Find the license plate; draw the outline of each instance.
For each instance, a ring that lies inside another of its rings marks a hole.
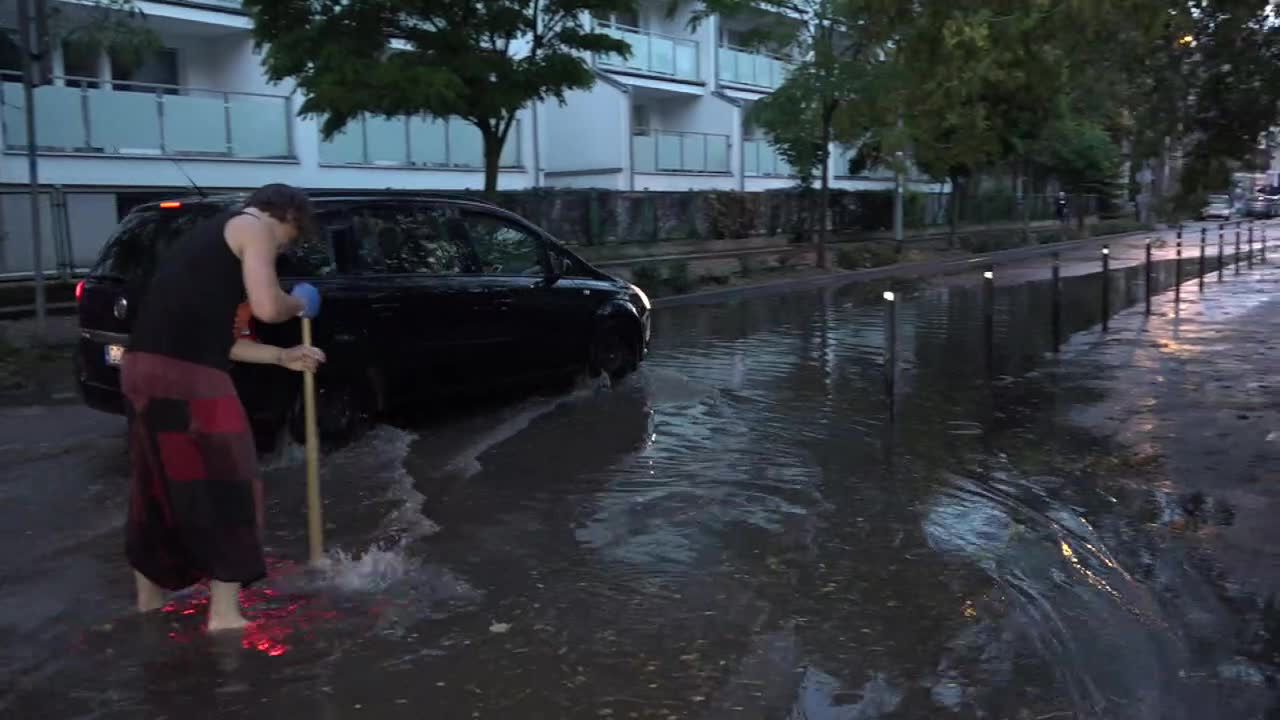
[[[123,345],[108,345],[104,348],[105,352],[105,360],[107,365],[112,366],[120,366],[125,349]]]

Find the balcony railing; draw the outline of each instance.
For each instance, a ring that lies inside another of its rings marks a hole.
[[[776,150],[768,141],[760,139],[745,139],[743,145],[744,158],[743,163],[743,171],[745,175],[754,176],[768,176],[787,177],[794,174],[793,168],[778,154]]]
[[[288,96],[236,92],[135,82],[106,83],[92,78],[58,77],[54,84],[34,88],[36,139],[39,151],[115,155],[189,156],[255,159],[293,159],[291,133],[292,111]],[[12,150],[26,149],[28,141],[20,73],[4,72],[0,74],[0,104],[5,148]]]
[[[320,148],[320,163],[335,165],[363,165],[484,169],[483,137],[475,125],[455,118],[363,116],[352,121],[328,142],[322,141]],[[503,168],[521,167],[520,142],[520,124],[518,120],[511,129],[499,160],[499,166]]]
[[[178,0],[184,4],[203,5],[226,8],[239,11],[244,9],[242,0]]]
[[[730,139],[727,135],[659,130],[637,131],[632,137],[633,167],[634,172],[651,173],[658,172],[729,173],[729,151]]]
[[[792,69],[795,65],[780,57],[764,53],[722,44],[719,49],[719,59],[718,78],[724,82],[756,87],[773,90],[781,86]]]
[[[625,60],[615,55],[598,55],[596,62],[601,67],[632,71],[684,80],[700,80],[699,43],[694,40],[680,38],[612,23],[597,21],[595,26],[598,31],[628,43],[631,48],[631,56]]]

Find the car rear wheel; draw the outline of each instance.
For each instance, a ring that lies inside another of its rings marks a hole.
[[[633,332],[629,332],[625,326],[615,321],[602,325],[592,344],[589,366],[590,376],[595,377],[606,373],[612,382],[619,382],[637,369],[639,361],[638,346]]]

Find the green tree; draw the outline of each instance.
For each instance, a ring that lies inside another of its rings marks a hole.
[[[1050,169],[1068,192],[1104,195],[1111,193],[1117,182],[1120,169],[1119,149],[1108,132],[1095,122],[1078,120],[1065,120],[1052,125],[1044,131],[1033,154],[1038,163]]]
[[[518,114],[530,102],[564,98],[568,91],[590,88],[595,79],[584,53],[630,54],[629,44],[592,30],[587,14],[631,9],[632,0],[304,0],[244,0],[254,22],[254,37],[264,52],[265,73],[273,82],[292,77],[306,97],[299,113],[324,117],[321,132],[327,139],[363,113],[385,116],[421,115],[461,118],[477,127],[484,141],[485,193],[496,193],[500,154]]]
[[[802,188],[810,188],[816,175],[819,181],[816,245],[819,266],[829,266],[826,249],[830,225],[830,149],[835,137],[836,115],[844,107],[867,98],[868,80],[875,76],[866,69],[883,60],[885,44],[892,39],[895,26],[911,12],[909,0],[704,0],[701,9],[693,14],[691,25],[695,27],[711,15],[753,19],[757,27],[746,36],[748,45],[770,49],[783,48],[790,55],[799,59],[781,87],[752,107],[751,120],[765,131],[776,150],[790,163],[800,177]]]

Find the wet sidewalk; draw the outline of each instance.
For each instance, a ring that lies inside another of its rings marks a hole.
[[[1054,370],[1061,380],[1102,396],[1103,400],[1071,409],[1072,420],[1129,448],[1134,461],[1161,468],[1159,525],[1199,549],[1211,551],[1224,574],[1220,590],[1250,595],[1249,604],[1259,611],[1280,589],[1280,479],[1280,261],[1235,275],[1232,267],[1221,281],[1212,273],[1202,293],[1194,280],[1184,285],[1180,304],[1167,292],[1156,298],[1150,318],[1138,307],[1117,317],[1107,333],[1091,332],[1076,336],[1065,351],[1071,356]]]

